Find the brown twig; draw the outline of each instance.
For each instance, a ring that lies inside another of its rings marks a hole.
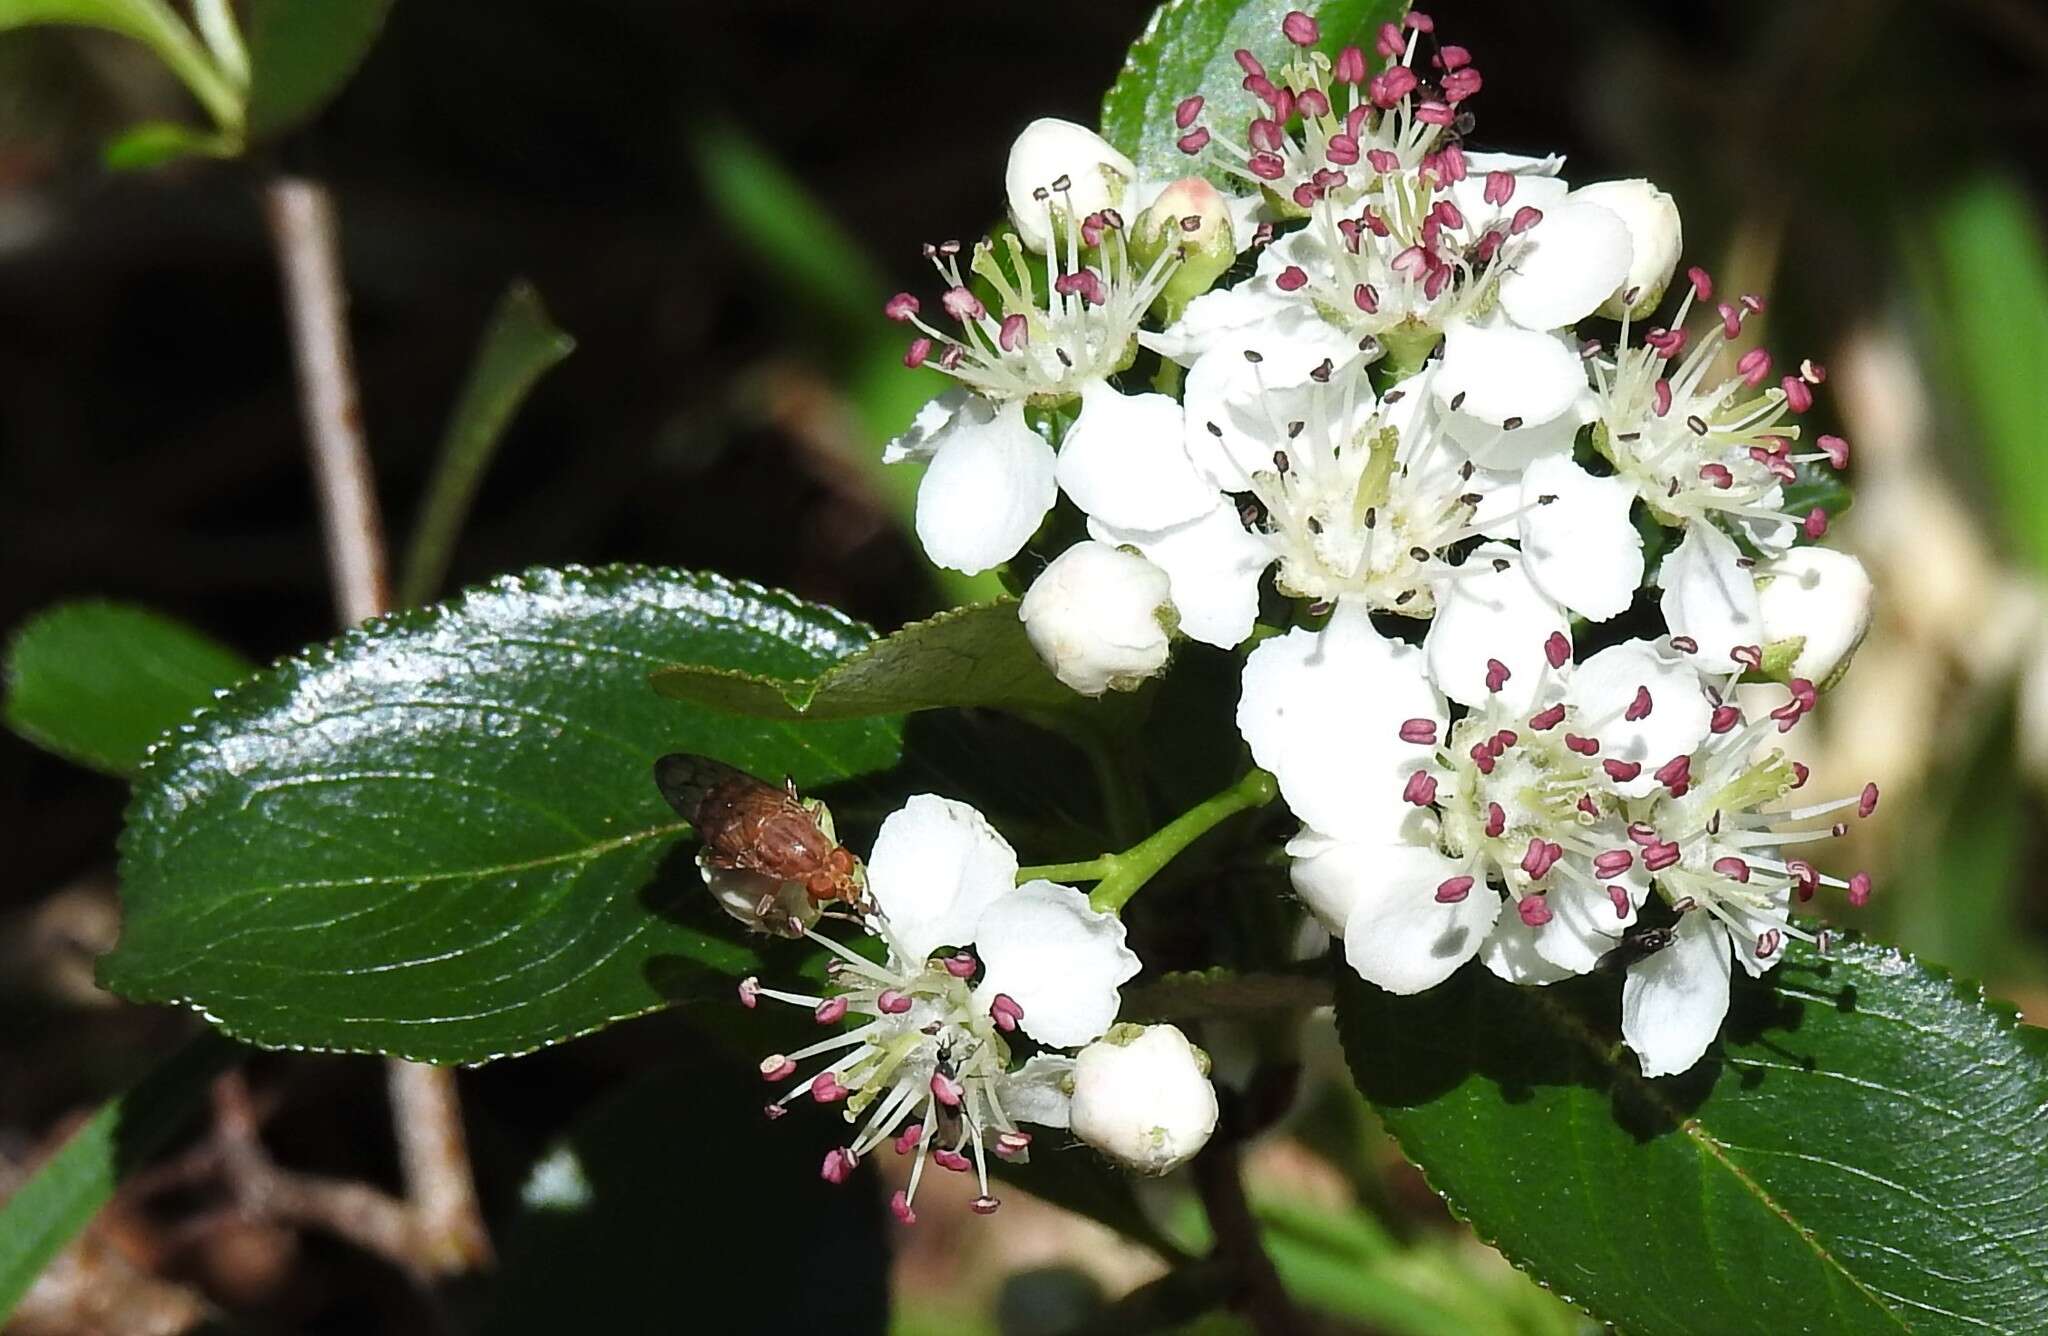
[[[279,1167],[270,1158],[261,1141],[259,1121],[245,1076],[237,1070],[218,1077],[213,1088],[215,1139],[227,1183],[239,1207],[249,1214],[287,1224],[322,1230],[383,1258],[423,1282],[433,1273],[416,1248],[415,1225],[407,1203],[368,1184],[302,1174]]]
[[[1265,1248],[1244,1189],[1239,1144],[1227,1126],[1220,1131],[1190,1167],[1216,1239],[1214,1258],[1232,1275],[1233,1304],[1260,1336],[1296,1336],[1305,1329]]]
[[[332,198],[322,185],[306,180],[281,176],[266,187],[265,210],[282,277],[300,395],[337,608],[347,626],[390,610],[391,594],[386,547],[361,416],[346,320],[347,298],[342,277],[338,227]],[[452,1274],[489,1263],[491,1252],[469,1162],[454,1074],[446,1069],[392,1061],[387,1070],[411,1222],[407,1245],[418,1249],[413,1262],[433,1274]]]

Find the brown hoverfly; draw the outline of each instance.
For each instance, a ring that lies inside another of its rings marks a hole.
[[[858,900],[863,892],[858,861],[832,834],[821,803],[801,800],[792,781],[779,788],[727,764],[700,755],[678,753],[662,756],[653,767],[657,787],[673,809],[694,827],[704,846],[703,861],[713,867],[759,874],[779,882],[799,883],[814,903]]]

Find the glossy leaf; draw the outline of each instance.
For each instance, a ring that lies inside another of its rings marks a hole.
[[[868,642],[869,632],[828,609],[711,576],[623,567],[531,573],[472,590],[452,604],[383,620],[281,664],[236,689],[155,753],[138,781],[122,853],[123,937],[100,967],[103,983],[132,1000],[192,1005],[234,1034],[260,1045],[387,1053],[433,1062],[477,1062],[534,1049],[705,991],[722,992],[757,959],[736,925],[713,908],[678,840],[686,830],[655,791],[650,766],[664,751],[692,750],[814,790],[895,766],[900,744],[895,721],[795,726],[735,718],[658,699],[645,683],[651,668],[682,661],[791,677],[811,673]]]
[[[110,1199],[121,1180],[164,1143],[199,1109],[212,1078],[232,1062],[237,1046],[204,1033],[129,1090],[104,1104],[0,1206],[0,1326],[43,1270]]]
[[[1480,1235],[1550,1286],[1623,1330],[1669,1334],[2035,1330],[2048,1304],[2048,1150],[2048,1033],[2028,1028],[1968,986],[1885,947],[1847,943],[1829,960],[1801,950],[1758,983],[1740,982],[1721,1042],[1685,1076],[1646,1082],[1616,1041],[1618,985],[1598,976],[1539,989],[1506,985],[1473,965],[1428,994],[1396,998],[1347,974],[1339,992],[1338,1018],[1353,1074],[1405,1151]]]
[[[265,139],[288,131],[317,113],[341,88],[366,56],[382,27],[392,0],[251,0],[247,10],[251,80],[247,104],[247,126],[250,139]]]
[[[1205,98],[1209,119],[1240,129],[1251,117],[1252,98],[1240,87],[1245,74],[1233,54],[1244,47],[1264,61],[1278,64],[1292,51],[1279,28],[1288,11],[1299,9],[1316,16],[1322,28],[1319,49],[1332,54],[1352,42],[1370,51],[1379,24],[1397,20],[1409,8],[1405,0],[1172,0],[1158,9],[1128,54],[1122,70],[1105,96],[1101,116],[1101,134],[1135,161],[1142,179],[1167,180],[1191,173],[1194,162],[1174,146],[1181,133],[1173,116],[1181,99],[1198,94]]]
[[[833,720],[870,717],[944,707],[987,706],[1026,710],[1073,709],[1083,700],[1046,670],[1024,635],[1015,600],[1005,599],[943,613],[879,640],[813,678],[791,680],[695,664],[670,667],[654,673],[654,687],[665,696],[760,718]]]
[[[888,1230],[870,1168],[837,1187],[820,1180],[818,1165],[845,1125],[828,1111],[771,1122],[761,1116],[760,1078],[748,1065],[705,1060],[645,1077],[597,1108],[534,1165],[522,1190],[484,1336],[569,1332],[589,1326],[595,1312],[602,1331],[677,1331],[710,1314],[736,1315],[711,1329],[876,1334],[887,1329]]]
[[[63,605],[36,616],[16,633],[7,653],[5,724],[31,742],[79,763],[114,775],[130,775],[141,766],[146,751],[159,737],[211,700],[215,692],[251,674],[253,666],[229,649],[175,621],[141,609],[108,603],[88,602]]]
[[[540,378],[574,350],[575,340],[553,325],[536,289],[520,280],[508,289],[495,309],[440,446],[436,471],[422,501],[403,569],[399,600],[405,607],[427,602],[439,588],[476,490],[512,418]]]

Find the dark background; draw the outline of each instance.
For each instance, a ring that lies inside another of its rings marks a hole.
[[[1089,121],[1151,7],[1142,0],[1040,0],[1028,5],[401,0],[360,76],[318,120],[264,161],[109,174],[97,147],[141,115],[189,115],[175,86],[119,40],[44,30],[0,39],[0,628],[68,597],[107,595],[172,612],[261,660],[330,634],[334,621],[257,182],[277,167],[321,177],[339,196],[366,423],[393,545],[401,547],[449,410],[490,309],[512,278],[530,278],[579,349],[544,380],[512,428],[456,557],[452,585],[535,564],[626,561],[709,568],[789,588],[887,626],[926,609],[926,574],[852,459],[879,448],[848,388],[885,324],[857,331],[799,290],[716,205],[699,172],[702,144],[741,135],[792,175],[892,286],[927,287],[919,242],[980,233],[1000,211],[1000,171],[1010,137],[1035,115]],[[1770,288],[1780,356],[1828,355],[1863,322],[1903,319],[1945,428],[1925,444],[1934,468],[1982,517],[1994,558],[2013,548],[1989,499],[1964,408],[1949,405],[1941,309],[1911,275],[1928,207],[1954,184],[1989,173],[2040,198],[2048,117],[2048,14],[2028,1],[1655,4],[1437,4],[1441,35],[1471,48],[1486,78],[1475,145],[1568,154],[1573,181],[1646,174],[1679,197],[1693,257]],[[1,1140],[19,1149],[137,1060],[168,1022],[102,1007],[83,1029],[84,966],[113,930],[110,868],[125,790],[0,735],[0,903],[9,960],[28,960],[41,1009],[10,1021],[0,1079]],[[630,1061],[599,1043],[476,1076],[483,1167],[508,1170]],[[337,1062],[300,1081],[324,1115],[279,1124],[293,1157],[381,1175],[389,1165],[334,1125],[382,1118],[372,1065]],[[365,1262],[330,1256],[329,1292],[346,1293]],[[2040,912],[2030,881],[2016,899],[2023,917]]]

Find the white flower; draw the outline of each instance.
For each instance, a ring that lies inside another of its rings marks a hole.
[[[1336,362],[1323,339],[1273,339],[1258,350],[1218,348],[1197,361],[1186,379],[1187,459],[1209,489],[1210,507],[1192,520],[1166,527],[1124,527],[1097,516],[1089,531],[1098,540],[1134,546],[1168,573],[1184,633],[1223,648],[1239,643],[1253,629],[1262,572],[1277,563],[1276,583],[1283,594],[1316,602],[1340,602],[1421,618],[1434,610],[1440,583],[1454,572],[1449,550],[1482,532],[1473,521],[1480,494],[1468,490],[1473,468],[1439,431],[1423,371],[1376,400],[1359,355]],[[1255,504],[1248,515],[1226,494],[1249,494]],[[1162,469],[1158,488],[1170,485]]]
[[[1076,220],[1125,205],[1127,190],[1138,174],[1134,163],[1095,132],[1080,125],[1056,118],[1041,118],[1028,125],[1012,144],[1005,172],[1005,186],[1011,217],[1025,246],[1035,253],[1046,254],[1058,234],[1071,229]]]
[[[1618,320],[1625,315],[1640,317],[1655,309],[1665,293],[1683,249],[1682,222],[1673,198],[1645,179],[1599,182],[1574,191],[1573,198],[1609,209],[1627,228],[1631,245],[1631,262],[1625,279],[1599,307],[1597,314]]]
[[[999,1204],[988,1191],[985,1155],[1022,1156],[1032,1140],[1018,1122],[1065,1127],[1069,1058],[1044,1054],[1014,1071],[1006,1035],[1020,1030],[1049,1047],[1077,1047],[1104,1033],[1117,1014],[1120,986],[1140,968],[1117,917],[1094,911],[1081,891],[1041,880],[1015,887],[1016,854],[973,807],[931,795],[918,795],[884,821],[869,861],[865,925],[887,945],[887,960],[879,964],[813,931],[804,934],[835,953],[824,995],[810,996],[766,988],[751,978],[741,984],[740,999],[752,1007],[762,996],[808,1008],[822,1026],[853,1016],[859,1023],[807,1047],[763,1059],[761,1071],[769,1082],[789,1081],[808,1058],[831,1056],[768,1108],[773,1116],[807,1094],[815,1103],[845,1102],[847,1122],[861,1125],[848,1144],[829,1154],[820,1173],[837,1182],[886,1141],[915,1158],[908,1186],[890,1202],[899,1221],[915,1222],[914,1197],[927,1163],[979,1175],[981,1190],[973,1209],[986,1214]]]
[[[1694,305],[1707,303],[1714,291],[1708,274],[1695,266],[1670,327],[1649,329],[1638,346],[1628,346],[1629,321],[1623,320],[1623,341],[1612,354],[1590,358],[1597,402],[1594,442],[1660,523],[1673,526],[1715,525],[1769,554],[1785,550],[1800,531],[1815,539],[1826,531],[1827,516],[1816,507],[1801,515],[1786,512],[1784,488],[1800,480],[1799,465],[1825,463],[1841,468],[1849,449],[1839,437],[1820,436],[1815,450],[1793,453],[1802,428],[1790,418],[1812,407],[1813,389],[1824,377],[1824,370],[1808,361],[1772,382],[1772,358],[1764,348],[1752,347],[1734,360],[1732,375],[1715,375],[1723,346],[1740,337],[1747,316],[1764,308],[1754,295],[1715,307],[1720,323],[1696,339],[1683,326]]]
[[[1861,562],[1849,553],[1813,546],[1798,546],[1757,569],[1759,609],[1767,658],[1779,652],[1792,654],[1786,676],[1811,680],[1825,689],[1839,676],[1871,625],[1873,586]]]
[[[1087,541],[1074,545],[1050,563],[1029,588],[1018,608],[1034,650],[1061,681],[1083,695],[1098,696],[1111,689],[1129,690],[1163,670],[1170,654],[1168,626],[1172,619],[1169,581],[1164,572],[1143,557],[1100,542]]]
[[[1761,750],[1764,739],[1795,724],[1813,704],[1810,685],[1795,681],[1787,704],[1752,722],[1732,703],[1716,706],[1711,734],[1697,752],[1666,768],[1653,795],[1631,808],[1630,837],[1663,905],[1678,917],[1668,945],[1630,964],[1623,1000],[1623,1035],[1649,1077],[1685,1071],[1698,1061],[1718,1031],[1728,1007],[1731,953],[1753,978],[1777,963],[1785,938],[1816,939],[1787,917],[1792,903],[1810,898],[1821,884],[1843,889],[1852,905],[1869,895],[1870,879],[1860,872],[1846,881],[1822,874],[1788,849],[1844,833],[1845,824],[1811,827],[1804,823],[1851,808],[1867,818],[1878,802],[1875,784],[1853,797],[1785,810],[1778,805],[1805,782],[1806,771],[1775,749]]]
[[[1219,1108],[1205,1055],[1174,1025],[1120,1025],[1078,1054],[1072,1071],[1071,1127],[1078,1138],[1124,1166],[1145,1174],[1163,1174],[1192,1158],[1206,1144],[1218,1124]]]
[[[1627,834],[1626,796],[1656,788],[1672,757],[1682,758],[1709,732],[1710,704],[1686,656],[1647,641],[1612,646],[1573,669],[1569,643],[1560,631],[1538,646],[1534,690],[1505,693],[1515,674],[1497,660],[1488,665],[1489,697],[1452,726],[1413,649],[1379,637],[1368,622],[1340,609],[1322,632],[1296,631],[1261,644],[1248,660],[1239,723],[1257,762],[1272,771],[1305,830],[1290,845],[1294,888],[1318,919],[1345,943],[1346,961],[1363,977],[1396,993],[1426,990],[1484,948],[1489,968],[1519,982],[1547,982],[1589,969],[1631,924],[1648,885]]]

